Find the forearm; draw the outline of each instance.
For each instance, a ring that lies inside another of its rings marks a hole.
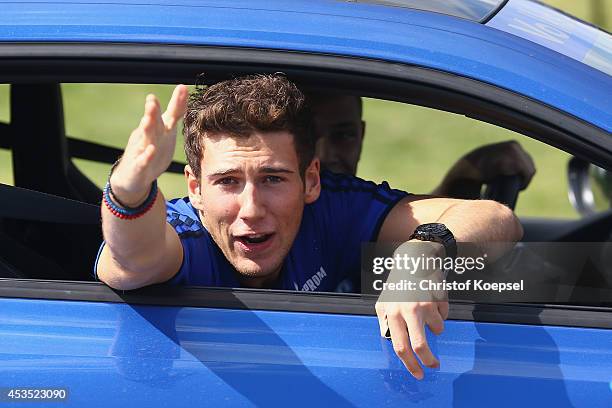
[[[164,282],[178,272],[182,259],[182,247],[179,237],[166,221],[165,198],[159,190],[151,207],[149,194],[153,183],[169,167],[175,147],[177,123],[184,114],[188,93],[185,86],[180,85],[175,88],[166,112],[162,115],[158,99],[153,95],[147,95],[144,113],[139,125],[132,133],[129,138],[121,160],[114,167],[109,182],[110,189],[105,196],[106,204],[102,204],[102,228],[106,243],[99,256],[97,267],[98,277],[110,286],[117,289],[133,289],[150,284]],[[142,209],[124,213],[129,218],[115,216],[105,205],[113,206],[115,211],[121,213],[125,207]]]
[[[494,260],[500,256],[522,237],[522,228],[518,220],[509,208],[494,201],[484,200],[463,200],[422,196],[409,196],[395,206],[385,220],[379,234],[378,240],[382,242],[402,242],[407,241],[417,227],[422,224],[431,223],[442,223],[452,232],[458,243],[473,243],[481,253],[487,253],[488,260]],[[459,256],[469,256],[473,255],[459,252]],[[468,245],[460,245],[460,250],[468,248]]]
[[[486,253],[489,261],[493,261],[513,247],[514,243],[522,238],[523,230],[519,220],[509,208],[497,202],[488,200],[460,200],[443,212],[435,222],[443,223],[454,235],[457,242],[470,243],[474,244],[481,254]],[[468,246],[459,245],[459,257],[473,254],[461,253],[469,250]]]
[[[166,222],[165,201],[163,194],[159,190],[156,199],[152,208],[140,217],[130,220],[121,219],[113,214],[104,204],[102,208],[102,230],[106,245],[114,261],[124,269],[136,272],[147,268],[156,261],[156,256],[162,255],[166,240],[165,235],[166,231],[165,226]]]
[[[97,274],[99,279],[115,289],[130,290],[157,283],[165,282],[178,272],[182,259],[182,245],[175,231],[165,220],[165,203],[163,195],[159,192],[155,203],[151,209],[141,217],[131,220],[120,219],[104,207],[102,211],[103,223],[103,231],[106,243],[100,255],[97,266]]]

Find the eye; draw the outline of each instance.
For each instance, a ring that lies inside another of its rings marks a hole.
[[[338,142],[346,142],[355,140],[357,136],[355,132],[351,131],[340,131],[332,134],[331,137],[334,140]]]
[[[215,184],[226,186],[237,184],[237,180],[231,177],[225,177],[216,181]]]
[[[267,176],[266,176],[264,181],[267,183],[276,184],[282,182],[283,180],[281,177],[269,175]]]

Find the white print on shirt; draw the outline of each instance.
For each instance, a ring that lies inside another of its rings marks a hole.
[[[319,287],[323,280],[327,275],[322,265],[319,270],[310,278],[306,281],[304,285],[302,286],[301,291],[314,291]],[[298,288],[297,285],[294,281],[294,285],[297,291]]]

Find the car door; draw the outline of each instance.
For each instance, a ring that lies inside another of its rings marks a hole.
[[[444,333],[437,337],[428,332],[429,345],[441,361],[440,369],[425,369],[424,381],[414,380],[395,355],[390,341],[380,336],[376,317],[372,315],[373,300],[346,295],[191,289],[174,291],[162,288],[131,295],[118,295],[98,284],[22,282],[1,282],[2,364],[0,375],[4,392],[15,389],[42,389],[65,390],[67,406],[98,406],[138,404],[150,406],[179,406],[196,403],[249,406],[335,404],[342,406],[401,406],[415,402],[427,406],[553,405],[558,406],[606,406],[610,400],[609,375],[612,364],[609,345],[610,331],[609,311],[595,308],[524,305],[474,305],[453,303]],[[12,401],[6,394],[2,402]]]

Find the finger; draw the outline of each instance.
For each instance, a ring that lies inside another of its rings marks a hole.
[[[387,319],[385,311],[384,304],[378,301],[375,305],[376,314],[377,314],[380,332],[381,337],[387,337],[388,332],[388,328]]]
[[[149,94],[145,99],[144,110],[143,115],[138,126],[132,133],[129,141],[139,141],[145,135],[145,131],[150,131],[153,127],[155,123],[156,119],[156,115],[157,105],[155,95]]]
[[[157,98],[154,94],[148,94],[145,101],[145,116],[150,115],[152,119],[157,119],[161,112],[159,100]]]
[[[410,344],[406,322],[400,314],[387,315],[387,323],[388,323],[394,350],[396,354],[400,359],[411,374],[417,379],[423,379],[424,373],[412,351]]]
[[[430,290],[429,293],[431,300],[434,302],[446,301],[448,298],[448,293],[445,289],[441,288],[436,290]],[[444,271],[436,271],[431,278],[431,281],[435,283],[442,283],[444,279],[446,279]]]
[[[144,114],[140,125],[146,144],[154,142],[159,134],[159,125],[161,124],[160,107],[159,102],[155,96],[150,94],[146,97]]]
[[[183,117],[185,113],[187,108],[188,90],[185,85],[178,85],[174,90],[171,98],[169,102],[166,110],[162,116],[165,125],[167,130],[174,128],[179,120]]]
[[[405,317],[408,329],[411,346],[413,351],[424,365],[431,368],[435,368],[439,366],[439,362],[434,356],[429,347],[427,341],[423,322],[414,314],[411,314]]]
[[[438,311],[443,320],[447,320],[449,312],[449,306],[448,302],[437,302]]]
[[[436,312],[431,314],[431,315],[426,322],[432,332],[436,335],[440,335],[444,330],[444,321],[441,315],[436,311]]]

